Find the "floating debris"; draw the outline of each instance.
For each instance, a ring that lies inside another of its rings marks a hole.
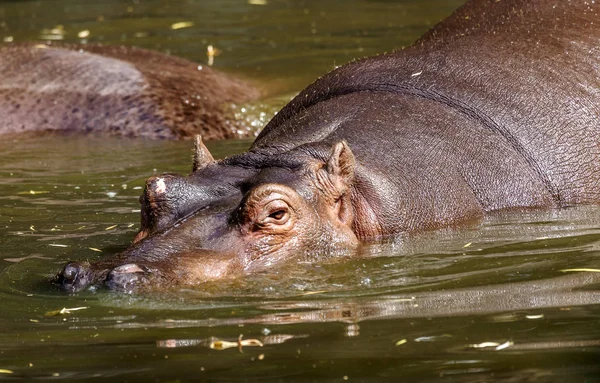
[[[5,261],[13,263],[18,263],[28,259],[53,259],[51,258],[42,256],[42,255],[37,254],[33,254],[28,256],[16,258],[4,258],[4,262]]]
[[[576,268],[572,269],[567,269],[559,270],[562,272],[595,272],[600,273],[600,269],[588,268]]]
[[[58,25],[51,29],[44,29],[42,30],[40,38],[46,40],[63,40],[66,33],[66,32],[63,25]]]
[[[467,248],[471,246],[472,244],[472,242],[470,242],[466,244],[462,247],[464,248]]]
[[[400,339],[402,340],[398,340],[395,344],[395,346],[399,346],[404,344],[407,343],[407,339]]]
[[[436,341],[443,338],[452,338],[452,335],[448,334],[443,334],[441,335],[425,336],[419,337],[414,339],[415,342],[431,342]]]
[[[0,374],[12,374],[15,373],[11,370],[5,369],[0,369]]]
[[[73,311],[77,311],[87,309],[90,307],[76,307],[74,308],[63,308],[59,310],[50,311],[45,314],[46,317],[65,315],[71,314]]]
[[[89,37],[90,33],[90,31],[88,30],[83,30],[79,32],[78,33],[78,37],[84,39],[82,38],[86,38]]]
[[[171,29],[174,30],[175,30],[192,27],[194,24],[193,22],[189,21],[184,21],[182,22],[178,22],[171,25]]]
[[[233,342],[216,339],[210,342],[209,348],[217,350],[224,350],[230,348],[237,347],[241,353],[244,346],[249,347],[263,347],[263,343],[257,339],[252,339],[242,340],[243,335],[241,333],[238,338],[237,342]]]
[[[111,230],[117,227],[118,225],[115,224],[115,225],[110,226],[104,229],[105,231],[110,230]]]
[[[87,249],[97,252],[101,252],[103,251],[97,248],[90,247]]]
[[[211,45],[208,45],[207,48],[208,65],[211,66],[214,64],[214,57],[219,55],[221,52],[220,50],[216,48]]]
[[[513,345],[513,343],[512,341],[508,341],[496,347],[495,350],[497,351],[505,349]]]
[[[12,42],[14,41],[14,37],[12,36],[6,36],[3,38],[3,42],[8,43]]]
[[[267,0],[248,0],[248,4],[253,5],[265,5],[267,4]]]
[[[24,191],[16,193],[19,195],[36,195],[49,193],[49,191],[43,191],[28,190],[30,191]]]
[[[57,244],[53,243],[52,244],[48,244],[48,246],[57,247],[61,247],[65,248],[70,246],[62,244]]]
[[[473,344],[469,345],[469,347],[476,348],[492,348],[492,347],[497,351],[502,350],[511,346],[514,344],[512,341],[506,341],[505,343],[491,342],[485,342],[478,344]]]
[[[485,348],[496,347],[500,345],[500,343],[496,342],[484,342],[477,344],[473,344],[469,345],[470,347],[475,348]]]
[[[544,318],[544,314],[540,314],[538,315],[525,315],[526,319],[530,319],[532,320],[536,319],[540,319]]]

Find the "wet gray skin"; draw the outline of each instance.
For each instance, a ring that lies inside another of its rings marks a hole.
[[[75,292],[93,284],[104,284],[110,289],[131,291],[140,286],[150,288],[160,286],[192,285],[210,280],[256,272],[269,267],[284,259],[321,256],[341,251],[346,253],[358,245],[356,237],[345,223],[349,218],[341,197],[327,187],[334,187],[331,182],[339,169],[327,169],[328,164],[304,154],[304,160],[298,160],[298,155],[273,158],[263,156],[241,155],[216,163],[198,137],[193,174],[186,177],[172,174],[166,174],[149,179],[140,201],[142,208],[142,226],[131,247],[119,255],[95,264],[74,262],[67,264],[57,278],[58,283],[67,291]],[[340,217],[338,223],[329,219],[332,215]],[[335,160],[336,152],[332,151],[331,155]]]

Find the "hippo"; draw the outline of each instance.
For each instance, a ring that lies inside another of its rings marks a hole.
[[[248,136],[255,133],[231,116],[233,113],[225,108],[226,104],[247,102],[260,97],[260,91],[249,83],[187,60],[135,47],[99,45],[38,44],[6,44],[0,46],[0,134],[44,133],[53,132],[109,134],[154,139],[190,139],[200,133],[207,139],[222,139]]]
[[[199,136],[196,140],[192,174],[187,175],[165,174],[148,179],[141,201],[141,229],[128,249],[97,263],[71,262],[58,274],[57,283],[71,293],[93,284],[127,292],[159,286],[187,286],[264,271],[287,262],[317,262],[322,259],[357,254],[362,243],[478,220],[489,212],[509,209],[562,208],[578,204],[598,204],[600,193],[600,4],[582,0],[471,0],[409,47],[389,54],[357,60],[333,70],[300,93],[267,124],[247,152],[215,161]]]

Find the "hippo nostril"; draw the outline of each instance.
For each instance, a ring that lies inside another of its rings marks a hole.
[[[146,279],[146,271],[136,264],[126,264],[115,268],[109,272],[105,282],[108,288],[115,290],[121,290],[127,292],[131,292],[139,283],[143,283]]]
[[[71,262],[64,266],[62,272],[58,274],[57,279],[58,284],[64,289],[68,291],[75,292],[79,291],[84,288],[89,284],[89,269],[88,265],[83,265],[79,263],[75,262]]]
[[[77,264],[70,263],[65,266],[63,272],[62,271],[63,282],[72,282],[76,280],[78,273],[79,275],[80,266],[81,265]]]

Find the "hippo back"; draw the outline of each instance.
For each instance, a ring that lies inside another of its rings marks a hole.
[[[361,164],[381,172],[382,165],[395,170],[385,172],[391,184],[418,182],[418,189],[438,189],[427,203],[452,205],[450,199],[439,201],[439,193],[455,199],[470,193],[473,201],[458,201],[459,209],[476,204],[484,211],[517,206],[562,206],[577,203],[592,203],[600,201],[600,118],[600,5],[587,1],[511,0],[507,1],[475,0],[469,2],[431,30],[409,48],[394,53],[356,61],[335,70],[317,81],[294,99],[268,124],[256,141],[252,150],[281,152],[314,142],[347,140]],[[422,177],[430,180],[406,181]]]

